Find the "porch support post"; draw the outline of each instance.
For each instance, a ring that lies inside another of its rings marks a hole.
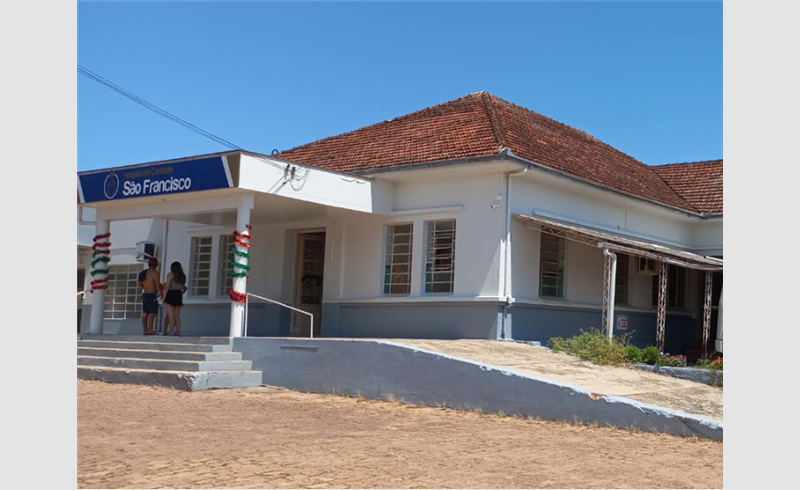
[[[603,292],[603,305],[601,325],[601,329],[607,336],[610,341],[613,337],[614,321],[615,289],[616,279],[617,255],[606,248],[603,249],[604,259]]]
[[[234,232],[234,245],[236,252],[233,256],[233,261],[238,265],[231,268],[237,275],[233,277],[232,289],[230,293],[231,303],[231,310],[229,334],[230,338],[243,336],[246,305],[246,293],[247,277],[249,269],[250,239],[250,221],[251,211],[254,205],[254,199],[252,194],[247,194],[242,199],[237,210],[237,223]]]
[[[92,306],[90,315],[89,330],[89,334],[102,334],[103,330],[103,324],[104,306],[106,291],[108,280],[108,264],[110,257],[110,221],[98,219],[96,223],[96,234],[94,238],[93,251],[91,264],[90,289],[92,296]]]
[[[666,304],[667,286],[667,264],[663,260],[660,264],[658,286],[657,320],[656,333],[656,343],[660,353],[664,351],[665,331]]]
[[[705,278],[705,292],[703,318],[703,334],[702,338],[703,348],[702,353],[703,359],[707,359],[708,355],[707,351],[710,332],[711,310],[713,273],[710,271],[706,271]]]

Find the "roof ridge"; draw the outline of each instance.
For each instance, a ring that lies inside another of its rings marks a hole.
[[[481,98],[492,129],[493,134],[498,146],[499,152],[508,147],[506,146],[500,121],[497,118],[494,113],[491,102],[493,95],[486,91],[482,91],[478,93]]]
[[[424,111],[435,109],[442,106],[450,105],[456,102],[467,99],[471,97],[479,96],[484,93],[489,94],[485,91],[470,93],[460,97],[419,109],[412,112],[374,123],[370,124],[345,132],[325,137],[280,151],[280,153],[287,152],[331,139],[349,135],[356,132],[390,122],[408,119]]]
[[[649,166],[653,175],[655,175],[657,179],[661,180],[676,196],[686,203],[686,209],[690,209],[695,212],[700,212],[700,209],[694,204],[689,202],[682,194],[661,175],[651,166]]]
[[[653,167],[660,167],[673,166],[686,165],[709,164],[723,163],[723,157],[718,159],[705,160],[697,161],[681,162],[677,162],[662,164],[655,164],[649,166]]]
[[[684,209],[688,210],[697,211],[696,207],[687,200],[670,185],[654,170],[653,166],[649,165],[621,150],[607,143],[584,130],[575,127],[528,108],[509,101],[497,96],[486,93],[489,97],[493,98],[496,102],[507,105],[510,109],[523,111],[545,119],[549,122],[554,123],[574,133],[578,136],[584,137],[607,148],[627,157],[638,165],[647,172],[653,174],[658,180],[662,181],[678,200],[684,203]]]

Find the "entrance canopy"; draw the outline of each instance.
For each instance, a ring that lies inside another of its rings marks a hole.
[[[723,271],[723,260],[705,256],[655,243],[635,239],[622,235],[570,223],[547,217],[515,214],[516,218],[520,220],[526,227],[537,229],[543,232],[582,243],[637,256],[655,259],[671,264],[687,268],[708,271]]]
[[[251,199],[252,220],[259,222],[280,222],[324,218],[340,212],[386,213],[387,203],[375,196],[380,193],[375,182],[370,179],[343,174],[251,152],[236,150],[227,152],[82,172],[78,172],[78,205],[97,209],[97,219],[115,220],[160,217],[217,225],[234,225],[241,196]]]

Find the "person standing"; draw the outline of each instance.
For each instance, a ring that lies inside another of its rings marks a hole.
[[[160,283],[158,269],[158,259],[151,256],[148,260],[148,268],[139,275],[137,285],[143,289],[142,298],[142,322],[144,335],[156,335],[155,322],[158,311],[158,297],[162,290],[162,284]]]
[[[167,322],[164,335],[168,335],[181,336],[181,323],[180,312],[183,305],[183,294],[187,291],[186,280],[186,276],[179,261],[176,261],[170,264],[170,271],[167,275],[162,294],[162,298],[167,310]]]

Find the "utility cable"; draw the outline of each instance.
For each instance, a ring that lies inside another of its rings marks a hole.
[[[103,85],[150,110],[182,126],[215,142],[231,149],[246,151],[242,148],[226,140],[200,128],[184,120],[153,104],[80,65],[78,65],[78,73]],[[268,160],[259,155],[253,155],[257,158],[284,171],[289,167],[284,167],[271,160]],[[308,176],[308,168],[306,168],[306,172],[301,175],[291,172],[291,178],[295,181],[305,180]]]

